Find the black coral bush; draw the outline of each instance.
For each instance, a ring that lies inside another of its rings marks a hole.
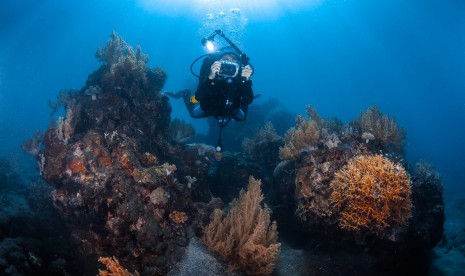
[[[250,177],[247,191],[241,190],[239,198],[234,200],[231,208],[228,214],[224,215],[222,211],[218,209],[215,210],[210,223],[205,229],[204,242],[210,250],[219,255],[229,263],[230,271],[241,270],[250,275],[267,275],[272,273],[274,264],[278,259],[280,247],[280,243],[277,243],[277,227],[275,221],[271,223],[270,216],[270,211],[268,207],[262,207],[261,204],[263,197],[261,193],[261,181]]]

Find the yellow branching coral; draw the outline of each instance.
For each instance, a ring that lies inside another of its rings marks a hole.
[[[218,209],[215,210],[210,223],[205,229],[204,242],[210,250],[218,254],[223,258],[228,261],[231,270],[242,270],[251,275],[268,275],[272,273],[273,269],[273,265],[278,259],[280,247],[280,243],[277,243],[277,229],[276,222],[271,223],[270,218],[270,211],[266,206],[261,208],[261,203],[263,199],[261,192],[261,181],[250,177],[247,191],[241,190],[239,198],[233,201],[232,206],[228,214],[224,217],[222,211]]]
[[[131,273],[120,265],[118,260],[114,257],[113,258],[107,257],[100,257],[99,260],[101,263],[105,265],[108,270],[100,270],[99,268],[99,276],[138,276],[139,274],[137,271],[133,274]]]
[[[170,213],[169,216],[170,219],[177,224],[182,224],[186,222],[188,218],[187,217],[186,213],[184,212],[183,212],[174,211]]]
[[[284,147],[281,147],[279,153],[281,160],[291,160],[296,158],[301,152],[306,150],[310,150],[317,146],[318,142],[320,138],[320,131],[324,125],[323,121],[317,114],[315,110],[308,106],[307,109],[307,115],[311,118],[307,119],[299,115],[296,120],[296,126],[289,129],[286,133],[284,138],[285,142]]]
[[[350,160],[346,166],[336,173],[331,185],[330,203],[336,212],[340,227],[343,229],[357,233],[382,235],[385,229],[394,225],[406,225],[411,214],[411,202],[410,197],[411,193],[410,180],[409,176],[403,167],[380,155],[360,155]]]
[[[406,141],[405,131],[398,126],[394,119],[388,116],[381,113],[376,106],[372,106],[366,111],[362,113],[358,119],[358,122],[361,128],[361,132],[364,136],[371,134],[385,146],[388,147],[392,147],[394,151],[402,152]]]

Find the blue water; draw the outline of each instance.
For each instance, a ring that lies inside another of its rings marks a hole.
[[[168,79],[164,89],[173,90],[196,87],[196,79],[188,72],[191,60],[204,53],[199,40],[220,25],[226,33],[230,32],[240,46],[250,57],[255,68],[254,91],[265,95],[257,101],[276,98],[295,113],[304,113],[306,104],[311,104],[324,117],[336,116],[345,121],[352,120],[371,105],[377,105],[382,112],[392,116],[406,129],[408,138],[407,155],[411,163],[422,158],[434,164],[443,177],[446,193],[465,192],[465,76],[465,2],[461,0],[435,1],[431,0],[347,1],[290,1],[260,1],[255,5],[247,1],[222,1],[222,6],[210,1],[171,1],[51,0],[32,1],[18,0],[2,0],[0,6],[0,155],[19,151],[19,144],[32,136],[36,129],[45,130],[49,123],[51,109],[46,105],[63,89],[83,87],[88,75],[99,66],[94,54],[98,46],[105,44],[114,29],[131,45],[140,45],[150,58],[149,66],[160,66],[167,71]],[[173,116],[190,120],[180,102],[173,102]],[[236,18],[230,13],[229,8],[241,8],[240,18]],[[197,120],[196,125],[200,131],[205,131],[206,123]],[[206,13],[211,13],[215,19],[206,21]],[[229,19],[217,17],[222,10]]]

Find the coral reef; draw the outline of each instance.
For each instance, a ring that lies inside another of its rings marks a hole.
[[[280,245],[277,241],[277,225],[300,242],[311,244],[312,257],[324,263],[325,269],[337,263],[343,264],[329,271],[340,272],[352,264],[370,264],[362,270],[372,272],[375,267],[382,267],[381,272],[424,271],[429,249],[437,244],[443,232],[444,212],[441,181],[432,168],[420,162],[412,176],[412,187],[405,168],[410,168],[404,159],[405,132],[389,117],[372,107],[356,120],[345,124],[336,119],[324,119],[309,105],[305,116],[299,116],[290,130],[293,115],[274,100],[251,106],[247,122],[230,122],[223,134],[225,148],[234,152],[224,152],[221,163],[214,160],[214,147],[198,142],[217,143],[217,122],[211,118],[208,138],[203,140],[190,125],[178,119],[170,120],[171,110],[167,97],[160,93],[167,76],[161,68],[147,68],[148,59],[139,46],[136,51],[114,32],[105,46],[99,49],[96,55],[102,63],[80,90],[65,90],[58,95],[56,103],[51,103],[53,120],[46,132],[23,144],[24,150],[35,156],[41,176],[51,187],[47,192],[72,239],[68,244],[77,250],[68,256],[87,256],[86,267],[75,274],[98,274],[98,256],[114,256],[100,259],[109,271],[100,271],[105,275],[139,273],[143,275],[166,275],[182,258],[193,234],[203,238],[206,245],[229,264],[231,269],[253,274],[270,274],[280,252]],[[4,253],[0,261],[16,268],[16,261],[40,259],[59,267],[63,259],[46,259],[24,256],[14,259]],[[13,204],[0,203],[6,206],[26,206],[27,212],[33,212],[24,201],[18,200]],[[12,220],[0,220],[2,238],[9,234],[5,226]],[[327,259],[335,249],[341,249],[337,262]],[[219,211],[232,200],[228,214]],[[409,262],[415,264],[415,270],[407,270]],[[17,214],[19,208],[10,208],[10,214]],[[248,185],[248,191],[238,191]],[[265,198],[261,193],[262,180]],[[16,252],[16,247],[5,241]],[[192,138],[196,143],[186,144]],[[319,263],[310,266],[318,269]]]
[[[231,208],[228,214],[224,217],[222,211],[218,209],[214,212],[211,223],[205,228],[204,242],[210,250],[218,254],[228,261],[231,270],[242,270],[251,275],[269,275],[273,270],[273,265],[278,259],[280,245],[277,241],[277,229],[276,222],[271,223],[270,216],[270,211],[266,206],[261,208],[261,202],[264,200],[260,190],[261,182],[250,177],[249,183],[247,191],[241,190],[238,199],[233,201]]]
[[[380,235],[386,235],[386,229],[397,225],[406,225],[411,215],[411,204],[410,197],[411,193],[410,184],[410,178],[404,168],[399,164],[395,164],[385,157],[378,155],[362,155],[349,160],[348,164],[336,173],[330,185],[331,193],[330,198],[330,202],[335,211],[339,224],[340,228],[360,234],[367,235],[373,234]]]
[[[342,126],[339,120],[324,120],[312,109],[306,111],[311,119],[298,119],[295,127],[290,130],[292,134],[280,152],[282,160],[276,167],[272,176],[272,187],[268,196],[275,216],[283,229],[292,229],[291,233],[310,232],[314,238],[321,242],[328,238],[337,245],[329,245],[328,249],[335,246],[338,248],[347,242],[353,246],[347,250],[354,251],[357,245],[366,247],[369,255],[383,271],[409,271],[417,273],[427,271],[428,261],[428,250],[438,242],[443,230],[443,216],[442,189],[434,188],[440,182],[438,178],[430,177],[413,176],[411,189],[409,177],[404,168],[409,168],[401,150],[393,150],[396,144],[388,141],[384,142],[370,133],[362,132],[359,127],[360,118]],[[392,180],[403,178],[403,182],[395,182],[395,187],[403,183],[404,190],[385,190],[382,196],[378,190],[358,189],[355,180],[375,184],[373,176],[366,176],[370,170],[353,168],[353,177],[349,178],[349,163],[362,157],[378,155],[383,162],[378,165],[384,170],[391,167],[391,173],[383,175]],[[390,118],[387,132],[391,133],[393,122]],[[424,191],[414,187],[429,187]],[[430,214],[432,218],[420,220]],[[410,263],[416,263],[415,268],[411,267]],[[304,128],[308,133],[308,138],[304,134]],[[320,137],[317,142],[316,135],[317,131]],[[421,175],[435,176],[431,173]],[[393,201],[385,201],[390,197]],[[427,204],[427,199],[433,200]],[[365,220],[360,220],[362,214]],[[431,181],[436,184],[428,185]],[[380,220],[373,220],[374,216]]]

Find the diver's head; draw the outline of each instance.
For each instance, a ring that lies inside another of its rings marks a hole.
[[[233,61],[238,61],[240,60],[238,55],[232,52],[228,52],[220,54],[220,58],[218,59],[222,60]]]

